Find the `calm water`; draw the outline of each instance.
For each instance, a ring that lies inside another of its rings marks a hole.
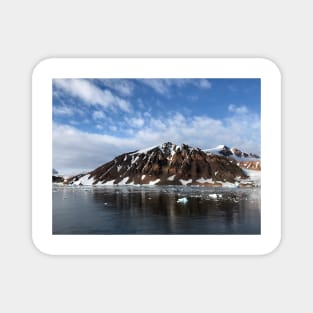
[[[260,189],[232,189],[228,188],[220,189],[211,189],[199,187],[167,186],[113,186],[107,187],[61,186],[53,185],[53,234],[60,234],[260,234]],[[180,203],[176,201],[185,196],[187,203]],[[219,194],[216,200],[213,194]]]

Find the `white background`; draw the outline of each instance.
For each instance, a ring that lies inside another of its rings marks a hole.
[[[312,50],[310,46],[312,21],[309,1],[288,2],[284,1],[159,1],[154,3],[147,1],[52,1],[30,1],[2,1],[0,9],[1,62],[0,66],[1,84],[1,194],[1,262],[0,277],[1,295],[0,310],[4,312],[206,312],[272,312],[289,311],[310,312],[313,308],[311,299],[312,263],[312,232],[313,210],[310,200],[311,186],[309,179],[312,173],[310,156],[302,157],[299,153],[310,154],[312,123]],[[40,254],[31,242],[31,72],[37,61],[51,56],[70,57],[146,56],[241,57],[257,56],[270,58],[280,67],[283,78],[283,235],[280,247],[271,255],[254,257],[54,257]]]

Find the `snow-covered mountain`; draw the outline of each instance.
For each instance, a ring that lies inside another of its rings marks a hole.
[[[231,186],[247,184],[254,184],[248,180],[248,175],[233,160],[217,153],[213,153],[189,146],[185,144],[178,145],[168,142],[163,144],[123,154],[118,156],[111,161],[104,164],[92,171],[86,174],[81,174],[68,179],[68,183],[78,185],[139,185],[143,184],[154,185],[189,185],[212,186]]]
[[[231,162],[242,168],[253,170],[261,170],[261,160],[260,156],[251,153],[243,152],[240,150],[236,148],[230,148],[224,145],[223,145],[216,146],[218,147],[202,150],[210,154],[218,155],[222,156],[227,157],[230,161]]]

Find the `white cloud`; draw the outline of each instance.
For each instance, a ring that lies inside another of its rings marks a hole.
[[[53,109],[53,114],[60,116],[71,116],[75,114],[73,113],[75,113],[73,108],[65,106],[54,106]]]
[[[150,126],[153,128],[157,129],[161,131],[162,130],[166,130],[166,124],[164,122],[163,123],[161,119],[152,119],[150,122]]]
[[[113,132],[118,130],[118,128],[116,126],[112,125],[110,125],[109,128],[112,132],[113,130]]]
[[[119,97],[114,95],[108,90],[103,90],[93,84],[90,80],[80,79],[53,79],[54,86],[59,89],[73,97],[76,97],[83,101],[87,105],[100,106],[106,109],[114,109],[118,108],[122,110],[127,112],[131,111],[131,106],[129,102]]]
[[[119,79],[101,79],[101,82],[106,86],[116,91],[120,94],[124,96],[131,96],[133,93],[134,87],[135,87],[133,83],[129,80]]]
[[[211,82],[210,82],[206,79],[200,79],[199,81],[195,80],[196,84],[198,84],[199,87],[205,89],[210,89],[212,86]]]
[[[166,94],[168,91],[168,85],[166,82],[166,80],[160,79],[142,79],[141,82],[142,83],[150,87],[155,91],[160,94]]]
[[[169,93],[172,86],[179,87],[177,88],[182,88],[188,85],[192,85],[198,88],[205,89],[209,89],[213,86],[212,85],[209,80],[205,79],[141,79],[140,82],[150,87],[156,92],[160,94],[165,95]]]
[[[142,127],[143,126],[145,122],[143,118],[137,117],[139,118],[134,117],[136,118],[131,118],[129,121],[130,126],[132,126],[138,128]]]
[[[140,98],[138,98],[137,101],[138,105],[141,110],[144,110],[145,106],[143,100]]]
[[[81,123],[75,120],[69,120],[69,124],[74,125],[78,125]]]
[[[237,114],[244,114],[248,113],[248,108],[245,106],[237,106],[233,104],[231,104],[228,106],[228,110],[231,112],[233,112]]]
[[[221,120],[212,118],[208,116],[190,116],[179,113],[169,114],[162,118],[154,119],[150,116],[145,117],[144,125],[140,120],[141,116],[136,117],[139,128],[126,128],[124,132],[128,135],[122,138],[118,136],[110,135],[102,135],[82,132],[75,128],[70,126],[55,124],[53,130],[53,157],[54,161],[53,166],[59,170],[77,172],[84,170],[90,170],[112,159],[116,156],[123,153],[169,141],[178,144],[184,143],[205,149],[209,148],[222,144],[238,148],[247,152],[260,153],[260,119],[258,115],[247,113],[243,114],[235,110],[233,115],[226,119]],[[106,125],[102,127],[104,131],[108,128],[112,131],[114,126]]]
[[[94,134],[83,132],[73,127],[67,125],[53,124],[53,161],[54,167],[58,169],[61,174],[74,174],[81,171],[90,170],[101,164],[114,158],[118,154],[132,150],[135,143],[131,140],[127,138],[122,138],[106,135]]]
[[[92,114],[93,119],[98,120],[104,119],[105,118],[105,114],[101,111],[94,111]]]

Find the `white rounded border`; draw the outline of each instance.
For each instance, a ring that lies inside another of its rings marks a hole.
[[[32,83],[32,236],[35,246],[43,253],[54,255],[262,255],[272,252],[279,244],[281,237],[281,75],[279,69],[272,61],[260,58],[79,58],[52,58],[41,61],[33,70]],[[52,235],[52,201],[51,180],[52,158],[52,78],[261,78],[261,145],[262,167],[261,210],[261,235]]]

